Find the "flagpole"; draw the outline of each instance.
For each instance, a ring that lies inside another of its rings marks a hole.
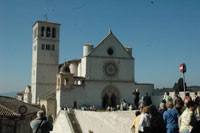
[[[186,93],[185,90],[186,92],[185,88],[186,90],[185,83],[185,76],[183,71],[183,81],[184,93],[186,97]]]
[[[184,73],[186,72],[186,67],[185,63],[181,63],[183,64],[180,64],[180,68],[179,68],[181,73],[183,73],[183,81],[184,93],[186,96],[186,90],[185,81],[185,77]]]

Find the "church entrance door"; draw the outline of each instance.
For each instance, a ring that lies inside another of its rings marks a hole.
[[[109,98],[107,94],[106,93],[103,97],[102,104],[103,108],[107,108],[105,107],[109,106]]]
[[[120,93],[118,89],[116,87],[112,86],[108,86],[104,89],[103,89],[101,97],[102,97],[102,106],[104,109],[108,107],[108,106],[112,107],[116,107],[117,103],[119,106],[120,102]]]
[[[77,106],[77,101],[74,101],[74,107],[76,110]]]
[[[112,94],[110,99],[111,103],[111,104],[112,107],[116,107],[117,103],[116,105],[116,98],[115,94]]]

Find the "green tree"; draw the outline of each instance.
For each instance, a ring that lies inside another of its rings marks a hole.
[[[179,91],[179,88],[177,83],[174,83],[173,90],[175,90]]]
[[[173,90],[184,91],[183,80],[183,78],[179,78],[178,83],[175,83],[173,87]],[[185,82],[185,87],[187,88],[187,86]],[[186,89],[186,90],[187,90],[187,89]]]

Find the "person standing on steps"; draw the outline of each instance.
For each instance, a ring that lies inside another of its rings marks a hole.
[[[150,106],[152,103],[151,96],[148,95],[148,93],[147,91],[144,97],[144,106]]]
[[[139,92],[138,88],[134,90],[132,94],[134,95],[134,103],[136,107],[136,109],[138,109],[139,103]]]

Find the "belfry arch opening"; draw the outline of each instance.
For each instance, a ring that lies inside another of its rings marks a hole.
[[[46,30],[46,37],[50,37],[51,35],[51,31],[50,27],[47,27]]]
[[[56,29],[54,27],[52,30],[52,38],[56,38]]]
[[[44,27],[41,27],[41,37],[44,37],[45,29]]]

